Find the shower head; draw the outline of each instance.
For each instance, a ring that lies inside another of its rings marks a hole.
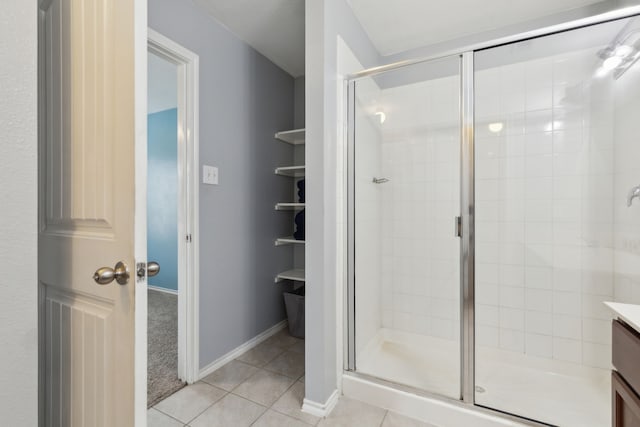
[[[598,51],[597,55],[602,61],[601,65],[597,72],[597,76],[604,76],[612,71],[614,79],[618,79],[632,66],[640,59],[640,28],[629,31],[625,34],[623,29],[619,35],[606,47]]]

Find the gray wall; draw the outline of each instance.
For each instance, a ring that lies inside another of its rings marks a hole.
[[[0,198],[3,202],[0,221],[0,268],[3,273],[0,278],[2,297],[0,304],[0,409],[3,425],[20,426],[38,426],[37,279],[37,64],[37,1],[10,0],[3,2],[0,17],[0,57],[3,63],[0,69],[0,159]]]
[[[301,76],[296,78],[294,82],[294,126],[296,129],[300,128],[304,128],[305,124],[305,77]]]
[[[291,234],[292,214],[273,211],[275,202],[290,200],[292,183],[289,178],[274,176],[273,171],[276,166],[290,164],[293,160],[293,149],[287,144],[275,141],[273,136],[276,131],[290,129],[293,125],[294,79],[233,35],[190,0],[149,0],[149,26],[200,56],[200,163],[219,166],[220,186],[200,185],[200,366],[205,366],[285,318],[280,285],[274,285],[273,278],[280,271],[291,268],[292,256],[291,248],[273,246],[275,236]]]
[[[336,266],[336,226],[338,219],[336,201],[337,169],[336,171],[338,85],[337,58],[337,37],[341,36],[365,67],[378,65],[379,56],[345,0],[306,0],[306,61],[305,70],[306,86],[305,103],[306,119],[306,245],[306,399],[323,405],[337,387],[337,374],[338,370],[336,308],[337,301]]]

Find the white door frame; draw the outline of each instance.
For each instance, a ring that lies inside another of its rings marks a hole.
[[[199,379],[199,245],[198,239],[199,214],[199,161],[198,157],[199,141],[198,129],[199,123],[199,56],[159,33],[148,28],[148,51],[176,65],[178,78],[178,193],[178,374],[179,378],[191,384]]]

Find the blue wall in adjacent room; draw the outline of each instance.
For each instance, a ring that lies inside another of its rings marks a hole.
[[[148,180],[147,203],[147,230],[148,260],[158,262],[161,266],[159,275],[149,278],[149,285],[177,291],[178,280],[177,271],[178,251],[177,242],[178,224],[177,220],[178,196],[177,155],[177,109],[173,108],[148,115]]]

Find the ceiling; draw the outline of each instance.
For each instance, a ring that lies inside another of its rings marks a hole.
[[[442,1],[410,0],[394,0],[392,8],[389,1],[381,0],[347,0],[373,43],[381,55],[388,55],[411,49],[427,46],[436,43],[524,22],[561,12],[601,2],[602,0],[485,0],[454,0]]]
[[[603,2],[603,0],[457,0],[440,1],[428,0],[346,0],[349,4],[379,53],[384,56],[437,43],[525,22],[562,12]],[[302,76],[304,72],[304,0],[193,0],[237,36],[294,77]]]
[[[193,0],[198,4],[205,8],[209,13],[232,32],[274,63],[294,77],[304,76],[304,45],[305,41],[304,6],[304,0]]]

